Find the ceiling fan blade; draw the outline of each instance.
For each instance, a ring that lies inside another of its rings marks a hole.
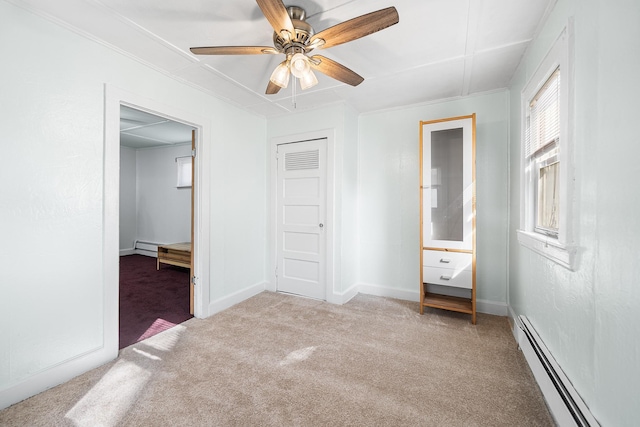
[[[242,55],[265,54],[275,54],[280,53],[272,47],[266,46],[217,46],[215,47],[194,47],[190,48],[191,52],[198,55]]]
[[[268,95],[277,94],[281,88],[281,87],[269,81],[267,88],[265,93]]]
[[[323,49],[345,43],[363,37],[381,30],[393,25],[399,22],[399,16],[395,7],[389,7],[351,19],[324,30],[314,35],[310,40],[310,44],[317,39],[321,39],[325,40],[325,44],[319,47]]]
[[[351,70],[335,61],[320,55],[315,55],[310,58],[309,64],[312,68],[325,74],[335,79],[353,86],[359,85],[365,79]],[[315,63],[319,61],[319,64]]]
[[[292,36],[295,34],[295,30],[286,8],[281,0],[256,0],[258,5],[278,36],[283,29],[288,31]]]

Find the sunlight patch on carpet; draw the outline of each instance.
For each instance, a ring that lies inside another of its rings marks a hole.
[[[175,346],[179,340],[182,333],[186,330],[185,326],[178,324],[171,328],[149,338],[144,341],[144,344],[157,350],[166,352],[172,350]]]
[[[153,323],[136,341],[140,341],[151,337],[165,330],[176,326],[176,324],[165,320],[158,317]]]
[[[133,352],[137,353],[152,360],[156,360],[157,361],[162,360],[161,358],[152,354],[134,347],[132,350],[133,350]]]
[[[149,371],[130,361],[119,360],[102,378],[64,417],[72,421],[77,426],[117,426],[136,401],[136,397],[146,385],[151,375]]]
[[[288,354],[285,359],[280,362],[280,366],[286,366],[292,364],[301,362],[309,358],[317,348],[316,346],[309,347],[293,351]]]

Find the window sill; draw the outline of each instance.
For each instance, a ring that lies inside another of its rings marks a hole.
[[[556,239],[533,232],[517,230],[518,240],[521,245],[539,254],[572,271],[574,271],[573,267],[575,256],[575,248],[570,247],[559,243]]]

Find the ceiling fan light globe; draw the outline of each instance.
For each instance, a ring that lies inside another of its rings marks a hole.
[[[310,70],[309,60],[304,54],[300,53],[296,53],[291,59],[291,72],[294,76],[301,79],[303,75],[307,74]]]
[[[307,73],[304,73],[300,80],[301,89],[304,90],[312,87],[319,83],[315,75],[312,70],[309,69]]]
[[[270,81],[276,85],[282,88],[287,88],[290,76],[289,69],[287,65],[286,60],[276,67],[271,76]]]

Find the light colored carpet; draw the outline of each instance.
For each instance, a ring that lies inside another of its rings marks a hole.
[[[479,314],[477,325],[470,324],[470,316],[430,309],[421,317],[416,303],[363,295],[342,306],[286,295],[265,292],[207,319],[191,319],[181,325],[122,350],[117,360],[0,412],[0,425],[7,426],[335,426],[552,426],[553,422],[531,373],[513,338],[506,318]]]

